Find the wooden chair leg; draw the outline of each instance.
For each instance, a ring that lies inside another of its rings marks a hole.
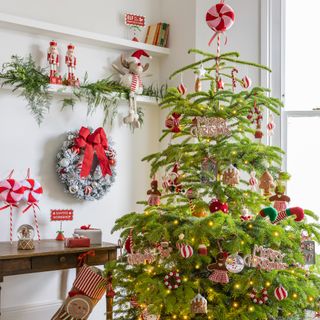
[[[2,288],[1,285],[3,281],[3,277],[1,275],[0,278],[0,320],[2,318],[1,315],[1,309],[2,311],[1,304],[1,292]]]

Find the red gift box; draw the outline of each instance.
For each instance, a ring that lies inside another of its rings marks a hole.
[[[65,247],[71,248],[84,247],[90,247],[90,238],[85,237],[81,237],[77,238],[75,237],[73,238],[66,238],[65,241]]]

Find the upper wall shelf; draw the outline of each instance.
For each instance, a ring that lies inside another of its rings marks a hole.
[[[59,38],[76,41],[75,40],[94,45],[122,50],[131,50],[142,49],[148,51],[151,55],[158,56],[170,55],[170,49],[129,40],[110,36],[103,34],[90,32],[69,27],[25,18],[2,13],[0,13],[0,27],[8,28],[20,31],[28,32],[47,36],[51,38],[59,37]]]

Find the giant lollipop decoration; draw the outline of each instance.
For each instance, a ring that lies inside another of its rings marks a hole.
[[[17,180],[13,179],[12,180],[12,176],[14,171],[13,169],[6,180],[0,181],[0,200],[4,202],[5,204],[4,206],[0,208],[0,210],[4,210],[5,209],[10,208],[10,242],[12,242],[13,238],[13,207],[18,207],[19,200],[20,201],[23,197],[24,191],[24,187]]]
[[[231,28],[234,23],[235,19],[235,14],[233,9],[228,5],[224,3],[224,0],[222,0],[217,4],[211,7],[207,13],[206,17],[206,21],[209,27],[215,32],[211,39],[210,38],[209,45],[210,45],[217,36]]]
[[[27,178],[21,182],[22,186],[24,187],[24,191],[23,198],[27,203],[27,207],[23,210],[23,213],[27,212],[31,207],[33,209],[35,225],[36,227],[38,239],[40,242],[40,234],[38,221],[37,216],[36,208],[40,211],[38,203],[43,193],[43,189],[41,185],[37,180],[33,179],[30,178],[30,169],[28,169],[27,176]]]

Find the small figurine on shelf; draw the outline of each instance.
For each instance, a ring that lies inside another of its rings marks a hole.
[[[25,224],[21,226],[20,226],[17,231],[17,235],[19,240],[18,243],[18,250],[33,250],[34,248],[34,243],[33,239],[35,234],[34,229],[32,226]]]
[[[147,191],[147,195],[149,195],[148,204],[150,206],[159,206],[161,202],[160,196],[161,198],[161,193],[158,189],[158,181],[154,179],[153,180],[151,183],[151,189]]]
[[[49,79],[50,84],[62,84],[62,80],[61,76],[58,75],[58,68],[60,64],[59,53],[57,47],[57,42],[53,40],[50,42],[50,46],[48,50],[47,56],[47,60],[49,64],[50,68],[50,72]]]
[[[143,50],[137,50],[130,57],[126,59],[121,55],[121,63],[124,68],[128,70],[127,73],[120,69],[117,65],[113,64],[113,68],[120,73],[121,77],[121,84],[126,87],[130,89],[129,109],[129,113],[123,120],[125,124],[131,124],[135,128],[140,128],[139,116],[137,111],[136,94],[142,94],[143,92],[142,74],[147,71],[149,67],[148,63],[143,66],[141,62],[141,55],[151,59],[151,57],[148,53]]]
[[[65,58],[65,62],[68,68],[68,73],[67,84],[73,86],[79,86],[79,79],[75,77],[75,71],[77,63],[77,60],[74,54],[74,51],[75,47],[73,44],[69,44],[67,48],[67,50]]]

